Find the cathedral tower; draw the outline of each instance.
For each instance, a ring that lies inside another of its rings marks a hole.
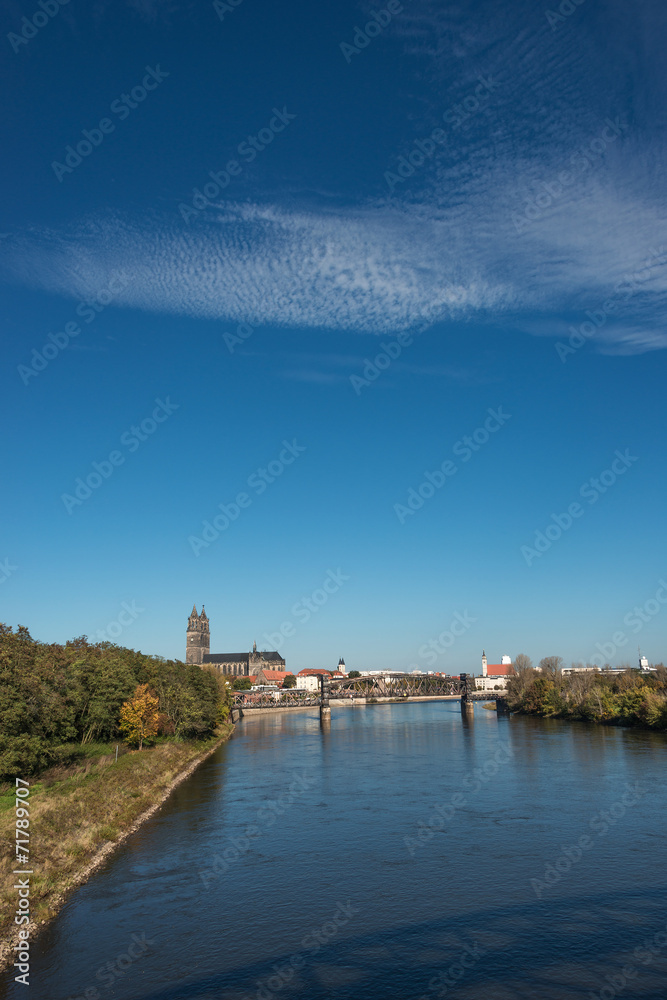
[[[186,647],[186,664],[203,664],[203,656],[210,653],[210,639],[209,622],[203,606],[199,616],[195,605],[188,620]]]

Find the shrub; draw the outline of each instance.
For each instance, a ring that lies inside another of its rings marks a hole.
[[[34,736],[6,736],[0,735],[0,780],[14,781],[16,777],[25,777],[35,775],[45,768],[49,763],[48,745],[44,739]]]

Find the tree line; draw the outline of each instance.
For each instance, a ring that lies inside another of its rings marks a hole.
[[[15,630],[0,623],[0,781],[18,774],[34,774],[54,764],[68,764],[85,755],[87,745],[121,739],[120,719],[122,706],[134,696],[139,686],[144,685],[157,700],[157,734],[185,739],[201,738],[211,733],[228,712],[230,699],[226,682],[198,666],[149,655],[106,642],[91,644],[84,635],[62,644],[47,644],[34,640],[23,625]]]
[[[660,663],[654,671],[644,673],[630,667],[610,674],[591,669],[579,672],[563,674],[563,659],[556,656],[544,657],[535,670],[529,657],[519,653],[513,664],[515,673],[508,683],[508,700],[511,710],[522,713],[592,721],[610,724],[636,725],[663,731],[667,731],[667,669]]]

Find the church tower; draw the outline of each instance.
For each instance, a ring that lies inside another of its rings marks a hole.
[[[186,663],[202,665],[203,657],[210,652],[210,639],[209,622],[203,606],[199,616],[195,604],[188,620],[186,646]]]
[[[487,658],[484,650],[483,649],[482,658],[482,676],[485,677],[487,676]]]

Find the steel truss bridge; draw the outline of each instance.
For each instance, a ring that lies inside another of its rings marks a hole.
[[[273,693],[244,691],[234,692],[232,706],[239,709],[317,707],[338,700],[371,702],[382,699],[405,700],[412,698],[445,697],[467,701],[495,701],[504,698],[506,691],[477,691],[474,687],[474,680],[463,674],[460,680],[455,678],[403,673],[394,673],[379,675],[368,675],[356,678],[333,678],[322,683],[320,693],[297,691],[293,689],[284,689]]]

